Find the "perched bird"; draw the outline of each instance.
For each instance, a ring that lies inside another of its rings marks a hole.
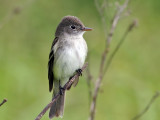
[[[73,16],[65,16],[61,21],[58,26],[55,33],[55,38],[52,44],[51,49],[49,56],[48,69],[49,89],[50,93],[51,92],[53,88],[53,97],[63,89],[63,87],[73,75],[77,72],[81,75],[81,69],[85,61],[85,59],[87,55],[87,45],[83,37],[84,32],[86,31],[90,31],[93,29],[85,27],[83,24],[77,17]],[[50,119],[54,117],[63,117],[64,107],[65,93],[63,93],[52,106],[49,113],[49,117]],[[78,82],[78,80],[76,80],[73,84],[75,87]],[[54,88],[53,86],[54,83]]]

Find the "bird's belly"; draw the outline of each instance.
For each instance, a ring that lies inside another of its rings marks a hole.
[[[65,49],[60,53],[58,58],[55,62],[54,70],[54,74],[57,79],[67,79],[65,78],[69,79],[69,77],[71,77],[77,69],[81,68],[83,66],[85,59],[85,52],[84,54],[81,50],[81,52],[78,50],[74,48],[68,48],[66,49]]]

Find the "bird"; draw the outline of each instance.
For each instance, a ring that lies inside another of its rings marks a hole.
[[[63,90],[63,87],[69,80],[71,78],[77,73],[78,73],[80,77],[82,71],[81,69],[85,61],[87,54],[88,49],[87,44],[84,38],[83,39],[83,35],[86,31],[90,31],[93,29],[91,28],[85,27],[78,17],[69,15],[62,18],[61,22],[59,24],[56,29],[55,35],[55,39],[53,41],[49,55],[48,68],[49,92],[50,91],[51,92],[53,88],[53,93],[52,100],[56,94],[60,93],[60,97],[54,102],[50,109],[49,116],[50,120],[51,119],[55,117],[63,117],[64,112],[65,92],[62,93],[61,90]],[[77,79],[73,84],[75,87],[77,84],[79,79]]]

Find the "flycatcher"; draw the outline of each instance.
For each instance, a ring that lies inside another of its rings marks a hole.
[[[49,89],[50,93],[51,92],[53,88],[53,97],[63,89],[63,87],[73,75],[77,72],[81,75],[81,69],[85,61],[85,59],[87,55],[87,46],[86,42],[83,37],[83,35],[86,31],[90,31],[93,29],[85,27],[84,25],[77,17],[73,16],[65,16],[61,21],[58,26],[55,33],[55,38],[52,44],[51,49],[49,56],[48,69]],[[63,93],[51,107],[49,115],[50,119],[54,117],[63,117],[64,107],[65,93]],[[76,80],[73,84],[75,87],[78,82],[78,80]],[[53,86],[54,83],[54,88]]]

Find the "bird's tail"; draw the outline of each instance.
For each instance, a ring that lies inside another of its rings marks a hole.
[[[49,118],[52,119],[54,117],[63,117],[64,107],[65,95],[65,91],[63,94],[59,96],[59,98],[55,101],[51,107],[49,114]],[[54,97],[58,92],[59,94],[59,87],[58,87],[55,85],[54,84],[55,88],[54,86],[53,99]]]

